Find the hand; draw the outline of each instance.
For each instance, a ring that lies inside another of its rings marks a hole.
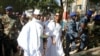
[[[53,45],[56,45],[56,41],[54,39],[52,42]]]

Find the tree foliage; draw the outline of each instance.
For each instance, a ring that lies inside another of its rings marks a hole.
[[[100,0],[89,0],[94,3],[96,3],[94,4],[100,3]]]
[[[58,8],[62,9],[63,7],[58,5],[56,1],[54,0],[0,0],[0,11],[4,12],[4,9],[5,7],[10,5],[13,6],[15,12],[16,11],[23,11],[28,8],[35,8],[35,7],[39,8],[43,11],[48,11],[48,10],[53,12],[54,11],[58,10]],[[69,4],[74,0],[65,0],[68,1],[68,5]],[[62,3],[63,5],[62,0],[59,0],[61,1],[61,5]]]
[[[1,10],[2,8],[3,12],[5,7],[11,5],[9,6],[13,6],[15,12],[16,11],[22,11],[28,8],[32,8],[39,7],[41,9],[42,8],[43,9],[47,9],[47,7],[53,8],[57,8],[58,6],[56,2],[54,1],[56,0],[0,0],[0,8]]]

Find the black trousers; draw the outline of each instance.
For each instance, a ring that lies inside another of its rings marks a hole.
[[[0,41],[0,56],[3,56],[3,52],[2,47],[3,44],[1,38]]]
[[[11,56],[11,42],[9,38],[4,38],[3,41],[4,53],[5,56]]]
[[[4,48],[4,52],[5,56],[11,56],[12,51],[14,53],[18,52],[17,51],[17,44],[18,46],[17,40],[13,40],[15,39],[11,40],[7,38],[6,37],[3,41]]]

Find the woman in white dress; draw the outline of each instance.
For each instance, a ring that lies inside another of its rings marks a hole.
[[[47,49],[46,56],[64,56],[64,54],[61,40],[61,26],[59,22],[60,22],[59,13],[56,13],[54,21],[50,21],[47,27],[46,34],[49,36],[47,40]]]

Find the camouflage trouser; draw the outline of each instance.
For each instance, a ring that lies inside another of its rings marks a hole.
[[[82,50],[87,46],[88,46],[89,40],[88,35],[84,34],[83,33],[80,37],[81,40],[79,48],[80,52]]]
[[[71,35],[73,34],[67,33],[66,34],[66,55],[69,56],[69,52],[74,48],[75,48],[76,44],[75,46],[75,38]],[[70,44],[72,44],[71,48],[70,45]]]

